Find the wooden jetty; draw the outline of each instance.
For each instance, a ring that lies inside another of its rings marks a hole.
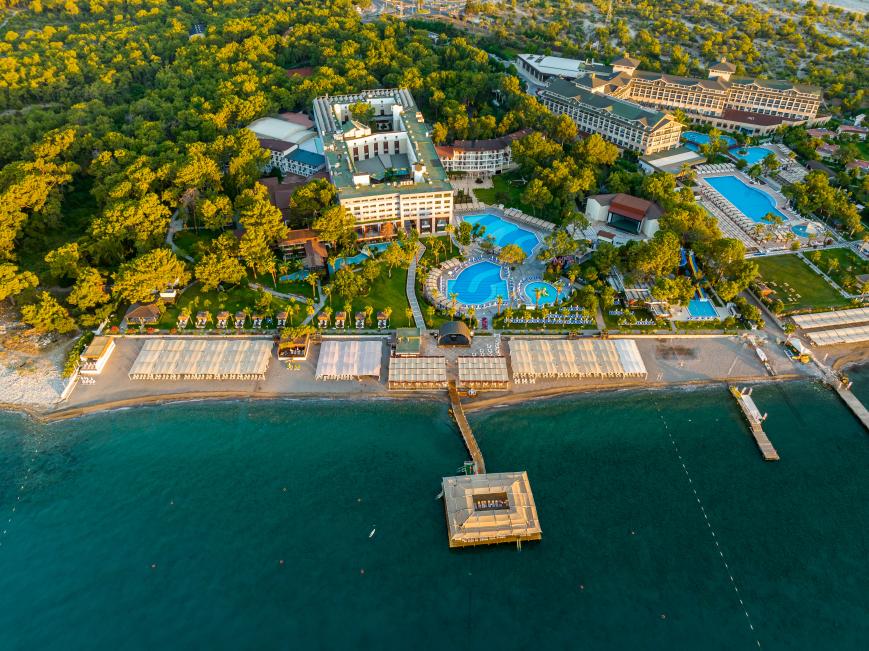
[[[448,389],[451,406],[450,411],[458,426],[467,449],[474,463],[476,474],[486,474],[485,464],[482,453],[477,443],[466,417],[461,403],[455,380],[450,380],[448,384]]]
[[[859,399],[852,393],[850,389],[843,386],[840,381],[836,384],[830,383],[832,387],[851,410],[855,416],[864,426],[869,431],[869,412]]]
[[[751,396],[752,390],[750,389],[739,390],[737,387],[731,386],[729,388],[731,393],[736,399],[741,409],[748,420],[752,434],[765,461],[778,461],[780,458],[777,452],[768,438],[762,427],[762,423],[765,419],[767,415],[761,415]]]

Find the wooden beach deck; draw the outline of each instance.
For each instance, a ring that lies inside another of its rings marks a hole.
[[[735,397],[741,409],[748,420],[752,434],[765,461],[777,461],[781,459],[770,441],[762,427],[762,423],[765,417],[761,415],[751,396],[751,389],[742,391],[731,385],[730,390],[731,394]]]
[[[451,412],[458,426],[467,449],[475,466],[475,474],[486,474],[484,458],[465,415],[460,399],[455,380],[449,380],[448,389],[451,406]]]

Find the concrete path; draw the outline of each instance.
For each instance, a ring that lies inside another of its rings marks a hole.
[[[165,241],[176,255],[192,263],[195,262],[192,257],[182,252],[174,243],[174,237],[177,232],[183,230],[183,222],[179,218],[179,214],[180,210],[176,209],[176,210],[170,219],[170,222]]]
[[[425,320],[416,296],[415,285],[417,267],[417,263],[424,253],[426,248],[420,240],[416,253],[409,265],[406,286],[406,292],[408,303],[412,311],[414,320],[417,326],[424,335],[426,329]]]

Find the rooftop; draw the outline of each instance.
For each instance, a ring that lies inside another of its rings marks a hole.
[[[450,477],[443,478],[443,490],[450,548],[540,539],[542,534],[536,507],[527,474],[523,471]]]
[[[314,102],[314,118],[323,143],[324,153],[332,182],[338,188],[340,197],[349,198],[388,194],[416,194],[421,192],[452,191],[445,171],[431,139],[429,126],[425,123],[409,91],[405,89],[373,89],[350,95],[319,97]],[[417,160],[425,166],[424,179],[420,182],[406,180],[358,186],[353,180],[357,169],[343,139],[344,124],[338,121],[333,109],[337,106],[363,101],[369,102],[387,100],[400,107],[400,130],[407,134],[408,142]]]
[[[639,105],[592,92],[579,86],[575,83],[561,79],[554,79],[542,93],[549,93],[573,100],[576,102],[607,111],[618,117],[631,122],[637,122],[651,128],[669,117],[665,113],[640,106]]]

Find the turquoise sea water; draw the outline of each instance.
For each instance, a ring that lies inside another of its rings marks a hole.
[[[299,401],[200,403],[132,409],[42,426],[15,414],[0,414],[0,607],[0,649],[443,648],[454,645],[522,649],[750,649],[858,649],[869,636],[867,605],[869,506],[869,437],[833,395],[812,383],[757,387],[758,406],[770,414],[766,428],[783,461],[763,463],[734,404],[723,389],[616,393],[542,401],[470,415],[490,471],[527,469],[544,531],[541,543],[449,551],[441,501],[435,500],[441,475],[454,473],[466,456],[443,403],[419,401]]]

